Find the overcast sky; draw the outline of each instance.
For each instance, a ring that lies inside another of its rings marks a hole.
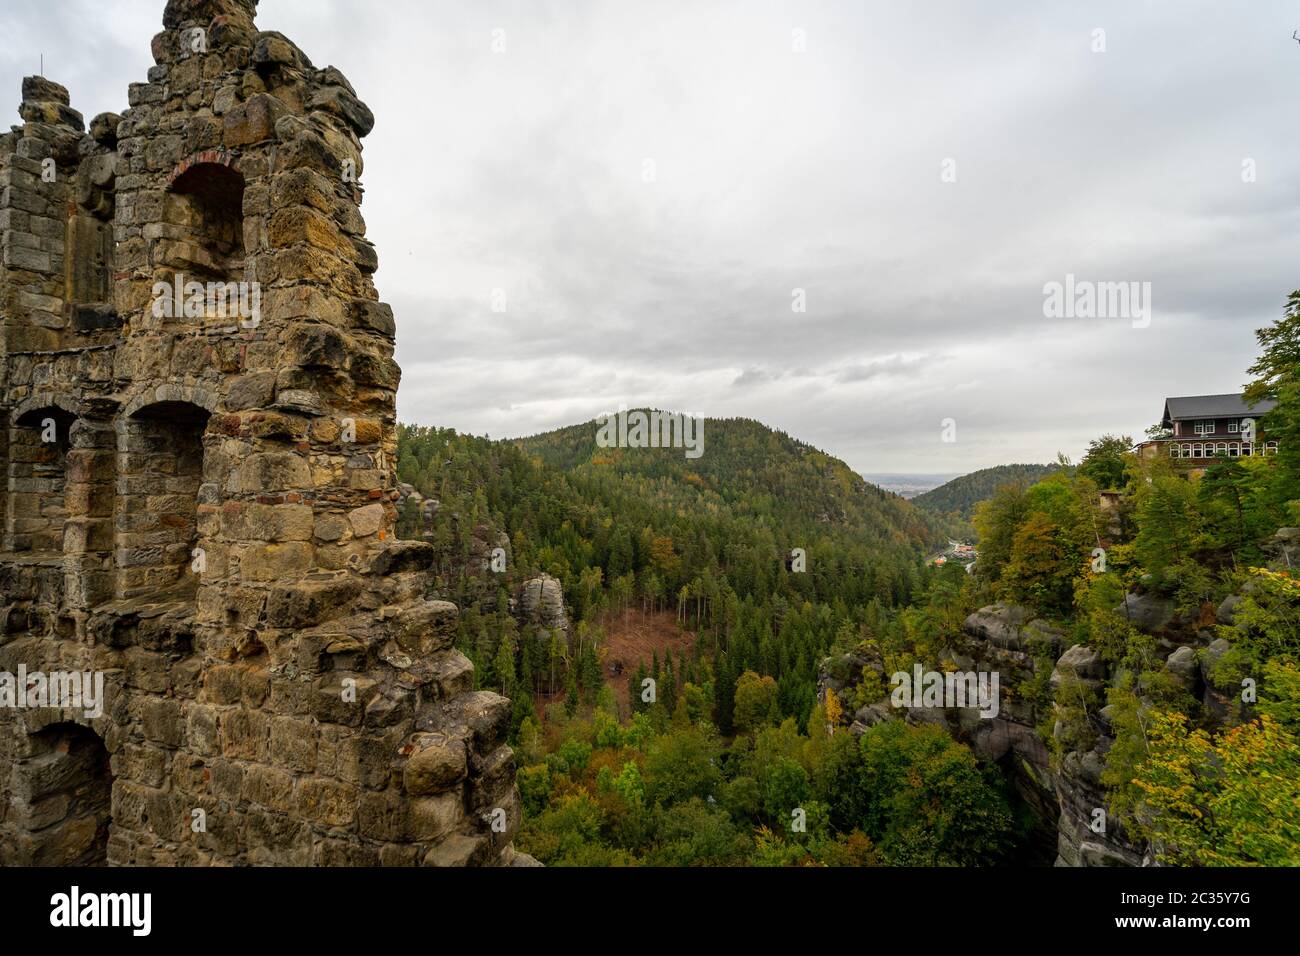
[[[397,315],[401,419],[510,438],[584,420],[624,403],[757,419],[838,455],[862,472],[963,472],[995,464],[1076,456],[1099,433],[1140,433],[1157,419],[1165,396],[1238,390],[1255,353],[1253,330],[1278,318],[1287,293],[1300,286],[1300,42],[1300,8],[1283,2],[857,2],[482,0],[262,0],[258,26],[287,34],[319,65],[340,67],[378,118],[366,147],[364,214],[381,259],[376,284]],[[16,110],[21,76],[44,66],[86,116],[125,109],[127,83],[144,79],[163,0],[5,0],[0,10],[0,80]],[[1152,319],[1044,317],[1044,284],[1078,280],[1151,282]],[[956,442],[943,442],[943,420],[955,420]],[[806,312],[793,312],[794,289],[804,290]]]

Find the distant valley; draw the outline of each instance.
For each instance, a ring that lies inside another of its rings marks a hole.
[[[861,475],[865,480],[883,489],[909,500],[919,495],[933,490],[961,476],[960,473],[879,473]]]

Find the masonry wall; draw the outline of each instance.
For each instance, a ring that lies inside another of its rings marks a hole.
[[[361,143],[374,119],[338,69],[318,69],[286,37],[256,30],[254,0],[175,0],[167,5],[147,82],[132,84],[125,113],[96,117],[85,134],[63,88],[39,77],[24,82],[23,126],[0,138],[3,335],[5,534],[0,562],[0,671],[74,669],[105,675],[107,700],[99,717],[64,707],[0,709],[0,862],[47,862],[87,852],[64,834],[104,833],[103,861],[112,864],[452,865],[527,862],[510,847],[520,813],[507,731],[509,700],[472,689],[472,665],[453,648],[457,608],[427,599],[429,547],[396,540],[394,320],[371,280],[379,263],[360,216]],[[98,829],[94,760],[64,762],[71,783],[37,788],[67,727],[85,728],[109,754],[108,823]],[[53,422],[55,441],[33,428]]]

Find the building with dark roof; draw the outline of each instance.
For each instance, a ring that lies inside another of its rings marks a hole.
[[[1177,460],[1210,460],[1276,454],[1278,442],[1267,440],[1259,429],[1259,419],[1275,407],[1276,401],[1264,400],[1251,404],[1241,393],[1166,398],[1160,425],[1168,432],[1167,436],[1143,443],[1136,450],[1145,457],[1167,456]]]

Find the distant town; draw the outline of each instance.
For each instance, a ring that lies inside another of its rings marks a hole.
[[[942,566],[950,562],[957,562],[965,565],[968,572],[972,569],[978,556],[976,548],[970,544],[950,539],[946,549],[930,558],[930,563],[936,566]]]
[[[926,474],[883,473],[881,474],[864,474],[862,477],[869,482],[885,490],[898,495],[907,500],[939,487],[949,481],[962,476],[963,473]]]

